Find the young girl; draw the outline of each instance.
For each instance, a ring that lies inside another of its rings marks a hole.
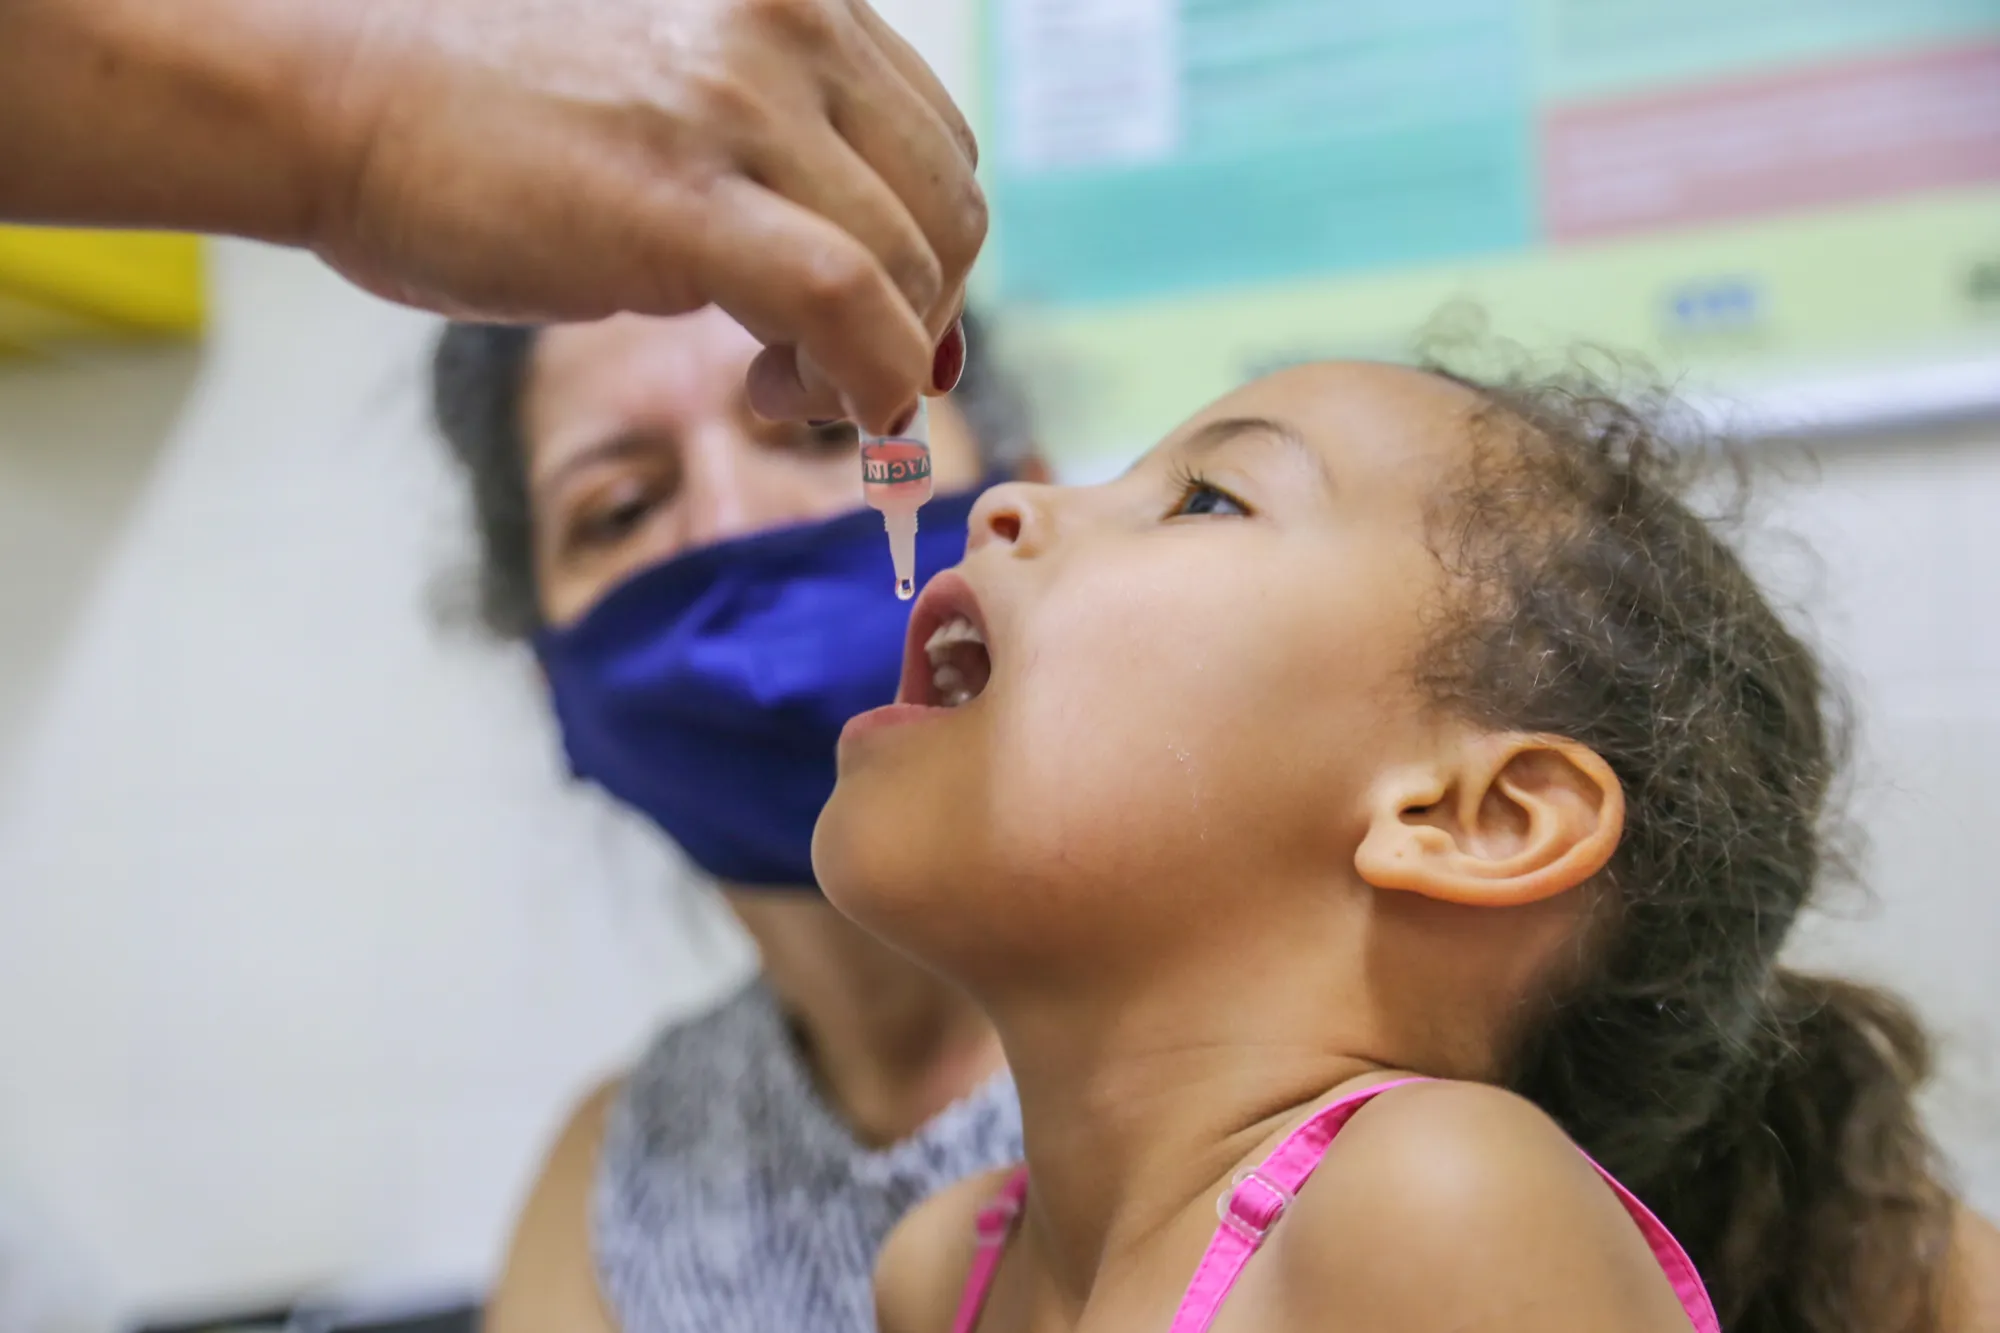
[[[905,1220],[881,1257],[877,1296],[883,1333],[1062,1330],[1684,1333],[1934,1329],[1950,1210],[1908,1096],[1926,1061],[1921,1032],[1893,1000],[1777,967],[1779,948],[1828,858],[1819,832],[1839,754],[1817,666],[1724,545],[1675,497],[1646,415],[1576,385],[1485,387],[1435,372],[1320,364],[1264,378],[1201,413],[1119,481],[1093,489],[995,488],[977,506],[967,560],[930,584],[914,610],[900,703],[850,722],[814,849],[817,875],[837,907],[968,989],[995,1022],[1020,1091],[1028,1164],[944,1191]]]

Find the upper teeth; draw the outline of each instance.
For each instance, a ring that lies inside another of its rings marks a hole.
[[[972,698],[972,691],[960,670],[950,659],[950,650],[956,645],[970,643],[985,647],[985,642],[978,628],[963,615],[955,615],[940,626],[926,642],[926,652],[932,666],[934,684],[945,707],[957,707]]]

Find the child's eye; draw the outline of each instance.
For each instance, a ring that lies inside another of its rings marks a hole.
[[[1180,497],[1170,512],[1169,517],[1206,516],[1249,516],[1249,508],[1227,492],[1195,474],[1184,474],[1178,478]]]

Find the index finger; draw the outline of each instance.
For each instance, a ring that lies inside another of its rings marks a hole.
[[[737,176],[712,185],[706,219],[691,256],[705,295],[768,346],[793,346],[823,370],[844,401],[844,415],[873,430],[886,430],[926,387],[934,353],[932,336],[875,256],[837,224],[758,184]]]

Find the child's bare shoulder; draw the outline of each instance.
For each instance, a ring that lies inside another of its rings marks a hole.
[[[1412,1333],[1476,1327],[1496,1333],[1534,1328],[1539,1333],[1616,1329],[1622,1333],[1687,1332],[1687,1316],[1637,1226],[1582,1153],[1542,1111],[1509,1092],[1482,1084],[1440,1081],[1397,1088],[1364,1107],[1343,1130],[1274,1238],[1282,1303],[1307,1327],[1336,1301],[1357,1327],[1392,1327]]]
[[[939,1192],[910,1210],[891,1232],[879,1255],[875,1272],[875,1296],[879,1333],[923,1333],[946,1328],[960,1301],[977,1247],[977,1222],[980,1212],[999,1195],[1016,1168],[1006,1168],[970,1177]]]

